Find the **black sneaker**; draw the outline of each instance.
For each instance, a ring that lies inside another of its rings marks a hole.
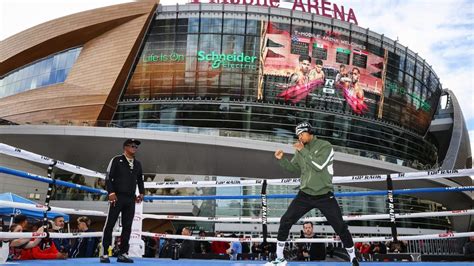
[[[358,262],[357,258],[353,258],[352,261],[352,266],[359,266],[359,262]]]
[[[134,261],[127,256],[129,255],[123,254],[119,254],[117,257],[117,262],[126,263],[134,263]]]
[[[106,255],[102,255],[104,256],[100,256],[100,263],[110,263],[110,260],[108,256]]]

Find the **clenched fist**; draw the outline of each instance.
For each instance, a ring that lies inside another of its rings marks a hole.
[[[283,158],[284,152],[281,150],[277,150],[274,155],[276,159],[280,160],[281,159]]]
[[[304,147],[304,144],[301,142],[296,142],[293,146],[297,151],[301,151]]]

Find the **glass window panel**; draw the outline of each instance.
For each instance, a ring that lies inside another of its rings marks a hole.
[[[229,54],[236,53],[242,53],[244,49],[244,36],[232,35],[224,35],[223,38],[223,42],[222,49],[223,53]]]
[[[261,22],[257,20],[252,20],[248,19],[247,22],[247,35],[259,35],[260,33],[261,26]]]
[[[191,33],[198,33],[199,31],[199,18],[189,18],[188,23],[188,32]]]
[[[56,74],[55,66],[59,66],[61,61],[69,60],[68,62],[69,68],[72,66],[79,55],[81,48],[75,48],[68,51],[52,55],[37,61],[29,65],[13,71],[3,79],[2,83],[3,83],[4,92],[1,97],[3,97],[28,90],[37,88],[37,87],[49,85],[59,82],[64,81],[64,79],[58,81]]]

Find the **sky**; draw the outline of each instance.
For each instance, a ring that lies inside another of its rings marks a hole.
[[[429,63],[437,74],[444,88],[448,88],[453,91],[461,105],[470,135],[471,143],[471,149],[474,153],[474,0],[327,0],[332,3],[353,9],[358,21],[358,25],[384,35],[393,40],[399,39],[399,43],[416,52]],[[25,29],[56,18],[86,10],[131,1],[123,0],[0,0],[0,41]],[[162,0],[161,4],[185,4],[187,0]],[[288,7],[289,3],[283,3],[283,7]]]

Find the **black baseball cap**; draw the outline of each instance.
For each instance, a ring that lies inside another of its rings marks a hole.
[[[133,144],[133,143],[137,145],[139,145],[142,143],[138,140],[134,139],[128,139],[124,141],[123,145],[124,147],[128,145]]]

